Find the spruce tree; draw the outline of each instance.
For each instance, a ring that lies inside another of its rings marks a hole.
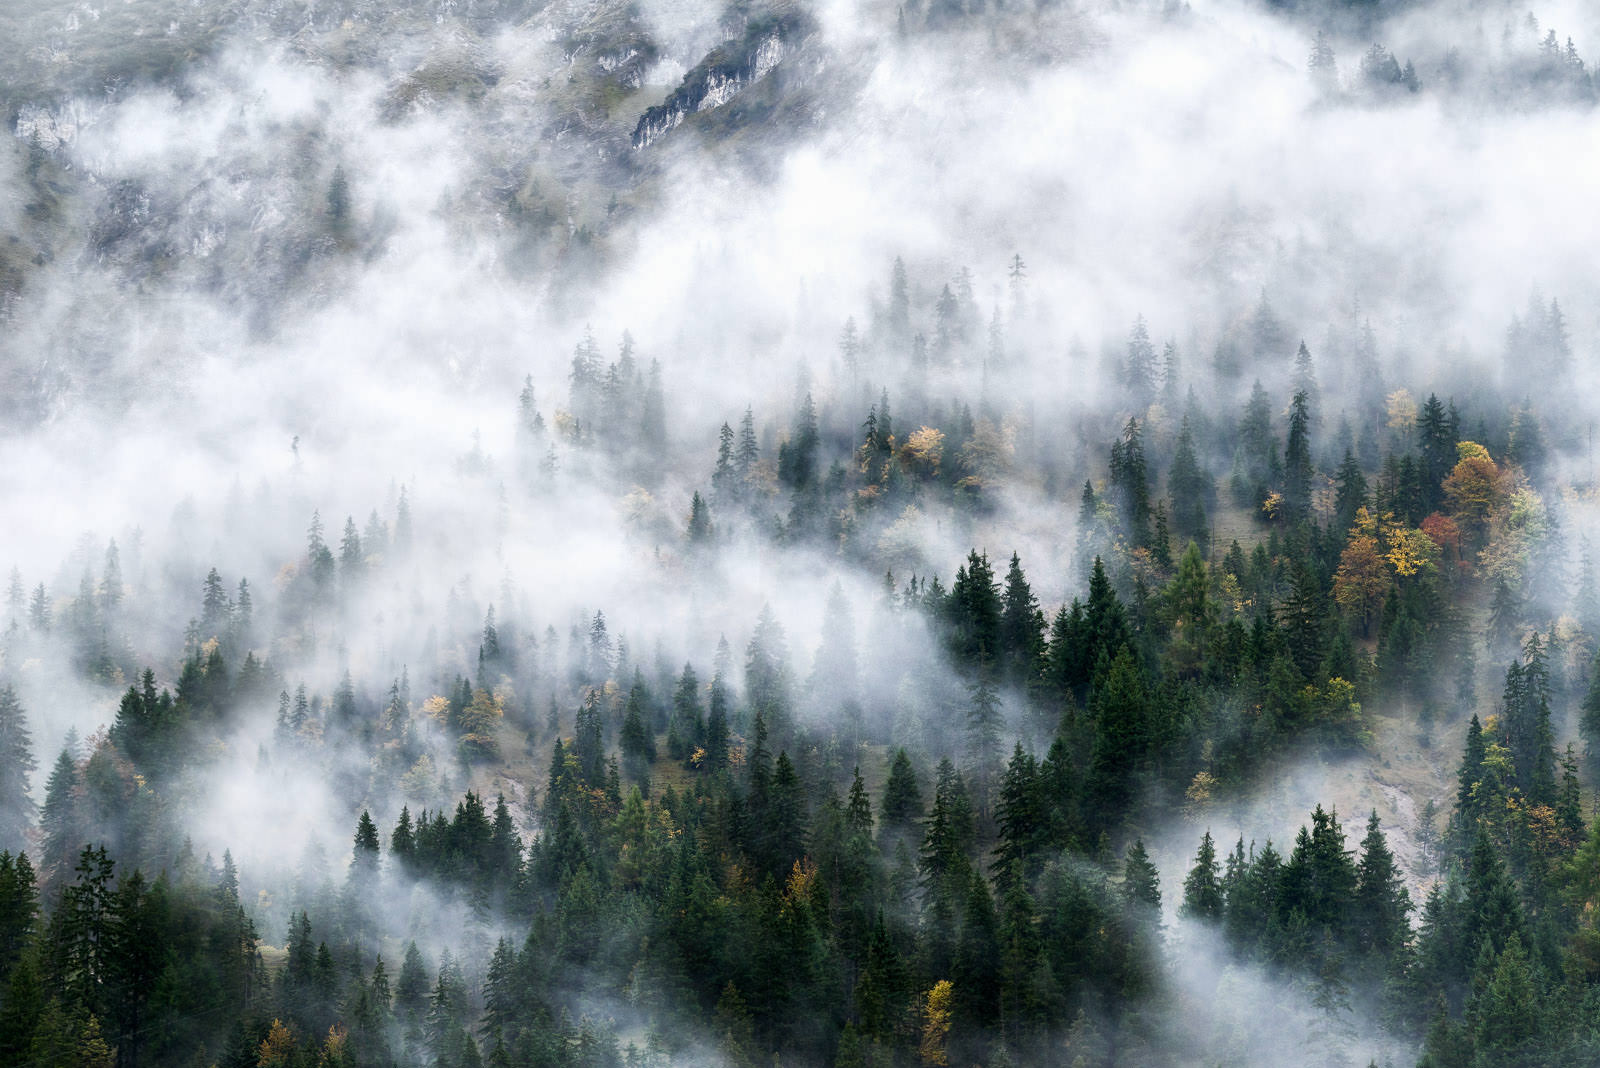
[[[1284,507],[1291,522],[1308,518],[1311,500],[1312,461],[1309,438],[1310,428],[1309,399],[1304,391],[1295,394],[1293,399],[1284,462]]]
[[[46,782],[46,792],[40,820],[43,839],[41,846],[41,874],[50,885],[58,885],[68,877],[77,852],[85,846],[87,814],[83,800],[84,786],[75,754],[76,736],[69,734],[68,742],[59,755]]]
[[[646,725],[639,693],[640,687],[636,686],[630,691],[619,739],[625,769],[629,777],[645,791],[649,790],[649,769],[655,758],[655,748],[654,739]]]
[[[706,766],[708,771],[714,772],[722,770],[727,765],[729,748],[729,725],[727,707],[728,701],[725,687],[720,673],[714,677],[710,688],[709,707],[706,724]]]
[[[25,836],[32,824],[35,808],[30,792],[31,773],[37,768],[32,751],[32,741],[25,712],[11,685],[0,686],[0,849],[18,851],[25,847]]]
[[[910,830],[923,813],[922,797],[910,759],[904,748],[898,748],[891,761],[880,808],[882,834],[902,833]]]
[[[1161,901],[1158,871],[1148,856],[1142,838],[1136,838],[1125,855],[1121,892],[1125,903],[1137,912],[1143,912],[1146,917],[1152,920],[1159,920]]]
[[[1110,465],[1110,485],[1117,503],[1123,531],[1134,548],[1147,546],[1151,537],[1150,522],[1151,515],[1149,483],[1141,430],[1138,420],[1130,417],[1117,441],[1112,445]]]
[[[1030,685],[1037,674],[1044,650],[1044,618],[1021,567],[1019,556],[1013,552],[1003,588],[999,640],[1005,677],[1015,685]]]
[[[1096,714],[1096,727],[1090,758],[1087,788],[1091,825],[1097,829],[1108,830],[1130,816],[1130,803],[1136,792],[1136,776],[1144,769],[1154,736],[1152,704],[1143,673],[1131,651],[1125,645],[1113,661],[1102,683],[1096,687],[1092,703]]]
[[[1400,870],[1382,832],[1377,814],[1374,810],[1370,815],[1365,836],[1362,841],[1352,911],[1357,950],[1386,961],[1391,959],[1408,940],[1411,934],[1407,916],[1412,907]]]
[[[1044,787],[1035,758],[1018,741],[1001,781],[995,814],[998,836],[995,848],[997,882],[1003,887],[1013,878],[1031,878],[1036,872],[1038,859],[1043,850],[1050,823],[1046,809]]]
[[[1219,878],[1220,872],[1216,858],[1214,842],[1208,829],[1204,834],[1195,858],[1195,862],[1184,881],[1184,898],[1181,910],[1186,916],[1209,922],[1217,922],[1222,918],[1225,903]]]
[[[1205,555],[1209,540],[1209,529],[1207,515],[1207,498],[1211,490],[1209,477],[1201,466],[1196,455],[1189,417],[1185,415],[1181,426],[1167,483],[1171,506],[1171,530],[1180,543],[1194,541]]]
[[[991,802],[991,794],[1000,770],[1001,759],[1000,736],[1004,723],[997,692],[985,674],[969,687],[969,703],[966,722],[967,748],[971,761],[976,799],[980,813],[987,819]]]
[[[364,809],[360,815],[354,839],[350,877],[352,881],[365,887],[369,886],[377,873],[380,855],[380,843],[377,829],[368,811]]]

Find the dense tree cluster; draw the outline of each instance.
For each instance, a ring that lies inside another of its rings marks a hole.
[[[1104,353],[1116,384],[1073,464],[1021,409],[939,386],[953,370],[1005,371],[1010,324],[1025,322],[1027,273],[1016,259],[1009,314],[983,319],[965,268],[912,296],[908,266],[892,265],[885,304],[843,328],[832,382],[801,376],[782,411],[734,410],[717,428],[670,422],[660,364],[642,370],[629,336],[609,364],[585,336],[554,407],[526,381],[512,406],[515,480],[475,442],[456,472],[487,499],[556,502],[579,481],[626,487],[632,535],[675,582],[719,592],[743,552],[775,549],[829,559],[818,641],[801,649],[774,606],[751,603],[718,624],[740,639],[648,648],[633,603],[550,616],[508,575],[491,593],[457,582],[405,661],[377,678],[341,642],[366,625],[373,592],[404,585],[454,517],[402,484],[362,523],[311,518],[261,589],[221,568],[80,550],[77,588],[11,579],[0,716],[0,1034],[9,1063],[288,1065],[644,1065],[721,1058],[732,1064],[1181,1063],[1171,1043],[1175,963],[1209,927],[1229,967],[1250,967],[1303,994],[1323,1021],[1315,1040],[1336,1060],[1360,1011],[1431,1065],[1588,1062],[1600,959],[1593,866],[1600,829],[1584,822],[1600,729],[1600,595],[1585,551],[1571,583],[1557,451],[1574,440],[1569,416],[1449,381],[1422,399],[1384,376],[1370,325],[1335,327],[1321,366],[1265,298],[1226,329],[1211,360],[1187,359],[1142,318]],[[1149,844],[1180,820],[1199,830],[1282,760],[1360,756],[1382,730],[1434,752],[1466,731],[1457,791],[1422,810],[1409,874],[1372,813],[1356,849],[1330,806],[1286,848],[1202,838],[1192,868],[1166,894]],[[185,833],[217,758],[250,736],[259,775],[328,782],[351,838],[335,860],[310,847],[292,876],[197,856]],[[67,741],[42,780],[25,698],[32,664],[49,662],[95,688],[115,707],[107,729]],[[1052,548],[993,543],[1017,492],[1040,494],[1078,521]],[[1537,297],[1508,331],[1507,360],[1570,358],[1560,306]],[[929,517],[960,534],[964,557],[935,559]],[[678,446],[695,461],[681,480],[668,459]],[[173,590],[188,610],[157,618]]]

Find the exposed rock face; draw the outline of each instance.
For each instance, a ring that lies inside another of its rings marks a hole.
[[[45,108],[29,104],[19,109],[15,124],[15,136],[25,142],[36,145],[46,151],[54,151],[69,144],[77,134],[77,122],[70,117],[57,115]]]
[[[722,107],[773,72],[797,47],[797,43],[810,28],[809,19],[797,12],[750,20],[741,38],[724,43],[714,49],[686,75],[678,87],[663,103],[647,110],[638,120],[632,139],[635,150],[644,149],[679,126],[692,114]]]

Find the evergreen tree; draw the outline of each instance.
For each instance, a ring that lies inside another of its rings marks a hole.
[[[1096,714],[1096,724],[1087,785],[1091,826],[1108,830],[1131,815],[1130,803],[1136,792],[1136,776],[1143,770],[1155,736],[1153,709],[1142,671],[1130,650],[1125,645],[1113,661],[1102,683],[1096,687],[1092,703]]]
[[[1160,914],[1161,900],[1158,871],[1149,858],[1141,838],[1136,838],[1125,855],[1121,892],[1125,903],[1136,911],[1141,911],[1150,919],[1157,920]]]
[[[1004,724],[997,693],[986,677],[982,676],[970,687],[966,729],[969,753],[974,774],[975,793],[980,814],[986,818],[989,814],[991,790],[999,774],[1001,760],[1000,735]]]
[[[1047,843],[1050,825],[1045,786],[1036,760],[1018,742],[1000,783],[995,815],[998,834],[995,848],[997,879],[1002,888],[1015,878],[1030,878],[1035,874]]]
[[[646,725],[644,711],[640,697],[641,687],[636,684],[630,692],[619,739],[626,771],[630,778],[644,790],[649,789],[649,769],[655,758],[655,745],[653,736]]]
[[[720,673],[714,677],[710,688],[709,707],[706,724],[706,766],[709,771],[716,772],[727,766],[729,743],[728,697]]]
[[[1134,547],[1147,546],[1151,537],[1150,522],[1151,514],[1149,485],[1141,429],[1137,420],[1130,417],[1117,442],[1112,445],[1110,467],[1110,486],[1116,501],[1123,532]]]
[[[1207,505],[1212,483],[1197,459],[1190,419],[1186,414],[1181,426],[1167,483],[1171,506],[1171,527],[1179,542],[1194,541],[1205,555],[1210,533],[1207,516]]]
[[[1356,946],[1361,952],[1375,955],[1385,960],[1391,959],[1409,939],[1411,933],[1407,917],[1412,905],[1402,875],[1382,833],[1377,813],[1372,811],[1362,843],[1352,908]]]
[[[710,509],[697,490],[693,495],[686,530],[687,540],[693,545],[703,545],[712,541],[714,530],[710,515]]]
[[[25,711],[10,684],[0,687],[0,849],[19,851],[24,847],[26,834],[32,823],[35,807],[30,792],[30,778],[37,766],[32,753],[32,740]]]
[[[1127,357],[1124,366],[1125,379],[1136,408],[1141,410],[1149,406],[1156,397],[1157,376],[1156,355],[1144,319],[1140,315],[1131,330],[1127,346]]]
[[[923,814],[923,802],[912,764],[904,748],[898,748],[891,761],[880,808],[881,832],[886,838],[892,834],[902,834],[910,831]]]
[[[1356,521],[1357,513],[1367,502],[1367,483],[1359,465],[1350,450],[1346,449],[1343,459],[1336,473],[1335,522],[1336,529],[1342,534],[1348,532]]]
[[[1008,570],[1002,595],[999,641],[1005,677],[1014,684],[1027,685],[1033,682],[1041,664],[1044,650],[1044,617],[1021,568],[1019,556],[1013,552]]]
[[[359,818],[354,841],[350,877],[353,882],[364,888],[369,887],[376,876],[380,857],[380,843],[377,829],[368,811],[363,809]]]
[[[1310,515],[1312,464],[1309,436],[1310,426],[1309,401],[1305,391],[1294,394],[1289,425],[1289,431],[1284,460],[1285,475],[1283,499],[1286,515],[1292,522],[1303,519]]]
[[[1211,834],[1208,830],[1204,835],[1196,855],[1195,862],[1185,879],[1182,912],[1187,916],[1210,922],[1217,922],[1223,917],[1224,899],[1219,878],[1220,873]]]
[[[85,787],[75,755],[76,737],[70,734],[68,743],[60,753],[46,782],[45,797],[40,820],[42,836],[41,854],[41,874],[53,886],[66,878],[78,853],[86,844],[87,832],[84,799]]]
[[[755,432],[752,409],[748,405],[740,423],[739,435],[734,464],[739,483],[743,486],[748,486],[754,474],[755,466],[759,458],[759,448]]]
[[[804,791],[795,768],[786,751],[781,751],[773,767],[770,804],[765,815],[765,825],[762,829],[763,853],[770,868],[776,876],[787,878],[789,871],[805,852],[805,830],[807,821]]]
[[[972,667],[991,668],[1001,660],[1004,601],[986,554],[973,549],[964,564],[958,569],[947,603],[952,650],[963,663]]]
[[[728,423],[724,422],[720,427],[718,452],[716,465],[712,478],[712,493],[719,503],[724,503],[734,498],[738,491],[738,476],[734,463],[734,432]]]

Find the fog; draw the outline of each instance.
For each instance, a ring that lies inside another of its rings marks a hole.
[[[858,639],[883,637],[861,662],[861,704],[885,722],[914,711],[930,754],[950,728],[934,695],[966,685],[919,623],[884,608],[883,575],[951,578],[973,547],[997,566],[1017,551],[1047,618],[1084,591],[1078,492],[1105,479],[1107,448],[1133,409],[1109,364],[1141,315],[1158,352],[1170,338],[1203,407],[1235,417],[1257,376],[1270,387],[1279,421],[1302,337],[1323,388],[1319,450],[1368,380],[1350,354],[1370,323],[1385,389],[1531,399],[1548,419],[1553,465],[1581,481],[1600,326],[1599,221],[1588,176],[1600,171],[1600,113],[1588,98],[1506,89],[1552,28],[1589,62],[1600,36],[1593,4],[1419,3],[1373,25],[1229,0],[1006,5],[944,30],[904,34],[890,3],[815,3],[773,68],[639,148],[634,125],[748,17],[698,3],[431,5],[217,5],[226,15],[148,0],[123,8],[47,2],[0,18],[17,45],[0,82],[11,137],[0,153],[0,500],[8,503],[0,564],[46,590],[58,621],[103,578],[107,542],[120,548],[126,596],[110,623],[117,670],[96,678],[75,663],[67,640],[26,633],[7,643],[0,677],[18,687],[45,770],[68,736],[109,728],[134,666],[175,687],[208,570],[254,594],[254,649],[278,681],[241,709],[189,775],[179,823],[200,855],[232,851],[273,944],[301,905],[316,849],[341,886],[355,814],[369,807],[385,842],[402,805],[453,806],[464,789],[507,796],[525,838],[540,831],[547,745],[463,768],[442,729],[417,733],[440,778],[408,800],[380,759],[352,741],[297,760],[273,748],[277,693],[303,684],[326,704],[348,670],[362,710],[374,715],[405,671],[414,707],[476,672],[486,611],[522,643],[505,684],[506,718],[539,723],[558,696],[566,732],[571,635],[600,613],[658,696],[687,661],[709,683],[719,638],[734,650],[733,687],[764,605],[783,627],[796,693],[805,691],[837,582]],[[888,391],[902,439],[940,404],[966,401],[1002,443],[976,509],[920,499],[860,536],[770,537],[792,506],[770,472],[757,505],[713,504],[714,548],[685,542],[692,495],[711,499],[719,429],[752,411],[763,464],[773,464],[807,392],[815,399],[827,461],[848,462],[879,391]],[[1277,1062],[1321,1021],[1306,992],[1240,964],[1174,910],[1199,831],[1287,844],[1313,804],[1362,797],[1363,754],[1348,766],[1277,759],[1249,792],[1147,831],[1168,894],[1170,978],[1179,1001],[1230,1013],[1215,1039],[1173,1035],[1231,1063]],[[643,400],[589,445],[570,432],[572,353],[591,335],[604,367],[628,331],[641,384],[659,360],[663,433],[642,437]],[[429,956],[471,942],[476,975],[504,924],[391,870],[385,937],[418,939]],[[313,511],[336,558],[345,518],[386,531],[362,575],[328,604],[298,605]],[[1507,354],[1507,326],[1534,294],[1561,302],[1576,359],[1559,390]],[[934,340],[939,294],[968,270],[970,337],[925,365],[914,362],[911,333]],[[1239,347],[1266,305],[1281,328],[1282,351],[1243,351],[1243,373],[1211,381],[1217,352]],[[1419,90],[1363,79],[1360,59],[1375,39],[1415,69]],[[1355,1056],[1409,1056],[1356,1001],[1347,1022]],[[1402,860],[1415,855],[1415,811],[1437,796],[1384,798]],[[1563,514],[1568,544],[1600,536],[1592,509],[1573,496]],[[1306,65],[1318,26],[1327,27],[1339,74],[1319,82]],[[1049,746],[1011,692],[1005,742]],[[891,267],[899,256],[908,276],[909,330],[891,324]],[[1437,730],[1440,761],[1454,761],[1468,709],[1453,710]],[[1181,411],[1161,409],[1145,425],[1167,455]],[[518,420],[525,378],[547,433],[534,440]],[[395,544],[402,490],[413,524],[409,549]],[[849,319],[862,340],[848,363],[839,342]]]

